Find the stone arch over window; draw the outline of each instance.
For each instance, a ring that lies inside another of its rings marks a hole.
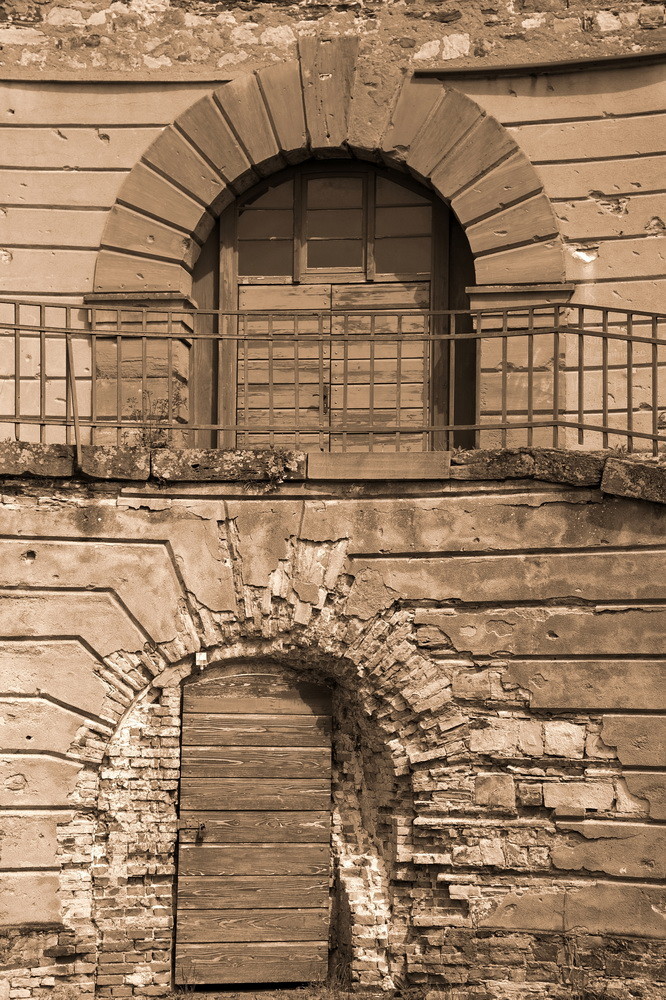
[[[179,297],[191,295],[193,265],[219,214],[241,194],[272,173],[311,158],[351,157],[378,162],[410,173],[449,203],[465,231],[475,258],[477,285],[538,285],[564,282],[564,263],[556,219],[536,171],[507,130],[466,96],[435,81],[406,81],[379,123],[364,115],[363,85],[356,73],[358,39],[302,38],[297,59],[237,77],[196,102],[156,139],[130,173],[107,220],[95,273],[94,293],[146,294],[160,292]]]

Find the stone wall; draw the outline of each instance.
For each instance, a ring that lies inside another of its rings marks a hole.
[[[286,3],[249,0],[221,4],[197,0],[133,0],[121,3],[102,0],[6,0],[0,37],[3,64],[7,71],[97,74],[116,71],[119,78],[129,72],[157,75],[166,71],[189,76],[204,69],[213,76],[253,68],[292,54],[296,36],[318,33],[359,34],[371,52],[375,74],[391,64],[421,66],[436,62],[477,65],[594,57],[657,49],[664,44],[664,7],[661,3],[626,0],[612,5],[606,0],[559,0],[458,4],[451,0],[410,0],[408,4],[394,0],[301,0]]]
[[[0,512],[0,612],[3,736],[0,790],[5,832],[1,845],[2,997],[164,996],[170,989],[179,765],[180,685],[195,670],[194,652],[206,651],[208,664],[266,657],[334,686],[336,711],[333,851],[337,867],[339,973],[372,988],[421,987],[449,1000],[654,1000],[663,993],[664,911],[664,505],[601,492],[586,455],[568,463],[533,452],[459,457],[457,478],[344,484],[328,479],[213,483],[4,477]],[[640,494],[648,467],[607,461],[607,489]],[[651,497],[663,468],[651,466]],[[540,461],[540,474],[569,482],[530,479]]]

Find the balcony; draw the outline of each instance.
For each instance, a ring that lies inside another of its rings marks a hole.
[[[427,452],[464,448],[548,447],[587,450],[613,448],[658,456],[666,441],[666,316],[583,306],[543,305],[473,311],[431,311],[213,312],[134,307],[98,308],[13,301],[0,302],[0,439],[30,442],[187,448],[293,448],[308,452]]]

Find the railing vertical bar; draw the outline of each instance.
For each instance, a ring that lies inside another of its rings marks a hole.
[[[402,358],[403,316],[401,313],[397,313],[396,332],[397,339],[396,346],[396,441],[396,451],[401,451],[402,439],[401,421],[402,399]]]
[[[582,445],[584,442],[584,433],[585,413],[584,408],[585,404],[584,393],[585,363],[584,365],[585,349],[585,337],[583,332],[579,332],[577,336],[577,352],[578,396],[577,400],[578,410],[578,443]],[[584,307],[579,307],[578,312],[578,327],[579,331],[584,331]]]
[[[166,314],[167,322],[167,426],[166,434],[167,444],[171,446],[173,439],[173,432],[177,418],[174,413],[174,386],[176,375],[173,362],[173,312],[169,309]],[[187,419],[188,423],[193,423],[189,416],[196,413],[193,403],[193,388],[190,384],[189,373],[188,374],[188,396]],[[196,329],[195,321],[193,316],[192,328]],[[196,433],[192,439],[192,445],[195,445]]]
[[[605,307],[602,311],[602,414],[602,424],[603,428],[602,445],[605,450],[608,446],[609,439],[608,430],[608,366],[608,311]]]
[[[122,419],[122,318],[122,310],[118,309],[116,314],[117,320],[116,345],[116,406],[117,412],[116,417],[117,421],[116,432],[116,443],[120,446],[122,439],[121,429]]]
[[[46,335],[44,329],[46,325],[46,308],[44,304],[40,304],[39,358],[40,412],[40,419],[39,436],[41,444],[46,442],[46,390],[47,386],[46,375]]]
[[[149,403],[149,398],[147,378],[147,343],[146,339],[147,325],[147,311],[142,309],[141,326],[142,334],[141,343],[141,419],[144,426],[147,421],[146,413],[150,414]]]
[[[633,426],[633,318],[632,314],[628,312],[627,317],[626,363],[627,365],[627,398],[626,402],[627,408],[627,449],[630,454],[634,449]]]
[[[559,444],[560,394],[560,345],[561,341],[560,324],[560,310],[558,305],[553,305],[553,422],[552,435],[553,447],[557,448]]]
[[[348,445],[347,421],[348,407],[349,381],[349,315],[344,313],[343,320],[343,377],[342,422],[343,429],[342,442],[342,451],[347,453]]]
[[[430,321],[430,316],[429,312],[423,312],[421,325],[422,367],[422,425],[424,429],[421,436],[421,451],[428,452],[430,445],[431,435],[428,429],[430,423],[430,400],[431,396],[430,379],[430,373],[431,337],[434,326]]]
[[[273,319],[273,313],[267,314],[268,338],[268,357],[269,397],[269,445],[273,447],[275,440],[274,430],[275,426],[274,403],[274,349],[273,336],[274,332]]]
[[[451,335],[451,339],[448,342],[448,348],[447,352],[448,358],[447,392],[448,396],[447,407],[447,424],[452,425],[455,421],[455,399],[456,381],[455,377],[456,367],[456,359],[455,355],[456,349],[455,339],[456,329],[456,317],[453,313],[445,317],[447,333]],[[446,450],[452,449],[453,441],[453,434],[449,426],[446,432],[445,439],[445,446]],[[441,329],[438,323],[437,330]]]
[[[652,319],[652,325],[651,334],[652,338],[651,353],[651,370],[652,377],[651,382],[652,408],[652,452],[655,457],[659,452],[659,446],[657,438],[659,427],[659,414],[658,410],[659,400],[658,388],[659,382],[658,349],[658,319],[655,315]]]
[[[324,420],[325,418],[325,395],[326,389],[324,381],[323,334],[323,312],[318,313],[318,328],[317,332],[318,354],[318,388],[319,410],[319,444],[320,450],[325,450]]]
[[[17,301],[14,305],[14,414],[15,418],[19,418],[21,414],[21,359],[20,320],[20,305]],[[20,420],[15,421],[15,440],[21,440],[21,427]]]
[[[373,429],[375,421],[375,348],[376,322],[376,314],[372,313],[370,316],[370,339],[369,350],[370,362],[369,407],[369,418],[370,422],[369,429],[368,446],[371,453],[374,449],[375,438]]]
[[[481,394],[482,372],[482,315],[481,311],[475,311],[475,318],[474,327],[476,334],[474,339],[475,347],[475,373],[474,378],[475,382],[474,387],[475,423],[479,425],[474,434],[475,447],[480,449],[481,443]]]
[[[95,445],[97,436],[96,432],[98,420],[97,409],[97,336],[96,332],[97,326],[97,312],[94,306],[90,311],[91,347],[91,368],[90,372],[91,382],[91,420],[90,443]]]
[[[300,367],[299,350],[300,320],[299,315],[295,313],[294,318],[294,395],[295,417],[295,444],[297,448],[300,446]]]
[[[529,307],[528,314],[528,332],[527,355],[527,419],[528,423],[527,434],[527,443],[528,447],[533,446],[534,436],[534,430],[533,426],[534,418],[534,307]]]
[[[249,355],[248,330],[247,317],[245,313],[242,318],[243,340],[243,354],[244,358],[243,371],[244,386],[243,401],[243,415],[245,431],[243,438],[243,444],[247,448],[250,440],[249,429]],[[259,345],[263,342],[259,338],[256,343]],[[261,349],[256,352],[261,356]]]
[[[74,426],[76,458],[76,465],[77,469],[81,469],[82,446],[77,394],[72,342],[71,315],[71,307],[66,305],[66,356],[67,380],[70,384],[71,403]]]
[[[502,312],[502,327],[501,384],[501,420],[502,422],[501,437],[502,448],[506,448],[508,439],[506,424],[508,420],[508,339],[506,335],[508,331],[508,313],[505,308]]]

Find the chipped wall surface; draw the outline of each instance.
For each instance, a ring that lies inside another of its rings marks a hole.
[[[575,1000],[581,997],[652,1000],[664,995],[664,809],[666,556],[665,505],[604,495],[597,489],[518,479],[404,486],[355,487],[355,500],[334,484],[130,484],[4,479],[1,509],[0,672],[2,683],[0,910],[3,997],[166,996],[170,987],[179,773],[180,685],[195,670],[194,653],[205,650],[210,665],[263,658],[332,686],[335,692],[333,851],[338,902],[336,963],[354,983],[378,989],[421,985],[447,1000]]]
[[[406,165],[452,202],[476,256],[476,284],[571,282],[576,286],[575,301],[594,306],[660,311],[665,309],[663,153],[664,61],[581,65],[562,72],[427,75],[416,80],[419,99],[401,124],[398,96],[412,72],[429,62],[395,54],[419,51],[381,43],[383,36],[340,35],[327,75],[320,29],[295,28],[286,48],[267,41],[234,68],[238,85],[259,93],[252,71],[264,66],[260,89],[272,118],[284,101],[280,87],[289,87],[298,52],[307,52],[300,77],[327,81],[306,100],[306,121],[280,119],[267,140],[273,155],[263,161],[252,115],[234,119],[232,92],[219,90],[226,75],[206,53],[197,78],[104,81],[103,67],[80,76],[85,62],[68,70],[64,53],[79,31],[68,24],[50,29],[62,35],[57,80],[7,80],[0,91],[0,127],[4,145],[0,210],[0,287],[4,296],[77,303],[94,290],[191,292],[191,267],[219,209],[247,185],[247,176],[227,180],[238,163],[254,177],[280,169],[297,154],[282,141],[303,132],[297,158],[317,153],[317,132],[336,155],[387,156],[395,168],[427,111],[444,90],[457,92]],[[127,44],[136,60],[166,58],[162,51],[177,44],[179,20],[191,18],[201,45],[207,36],[193,12],[157,4],[132,15],[133,5],[113,4],[109,20],[110,46]],[[461,94],[503,127],[493,127],[490,158],[477,181],[473,167],[483,150],[474,147],[467,156],[468,172],[447,182],[447,164],[430,176],[442,155],[440,136],[471,109]],[[437,66],[443,58],[432,37],[434,23],[449,31],[430,4],[425,22],[415,8],[389,5],[376,12],[378,26],[397,18],[426,29]],[[575,53],[577,47],[555,38],[551,10],[521,18],[543,20],[543,39],[533,51],[520,40],[523,61]],[[215,92],[235,125],[232,133],[214,111],[211,125],[200,99]],[[338,117],[337,144],[326,132],[324,96]],[[140,18],[142,45],[136,45],[124,19]],[[201,121],[232,137],[233,149],[225,149],[220,132],[213,140]],[[40,48],[16,45],[16,56],[29,61]],[[636,383],[636,402],[644,406],[645,385]],[[603,52],[611,50],[608,33],[597,36]],[[146,57],[152,29],[158,55]],[[0,28],[1,32],[41,31],[34,27]],[[269,17],[267,4],[246,16]],[[637,412],[634,426],[643,430],[646,414]],[[573,37],[579,41],[588,37],[578,26]],[[241,15],[217,11],[217,20]],[[479,15],[465,7],[460,19]],[[288,90],[294,108],[302,99]],[[433,160],[425,172],[419,158]],[[289,8],[280,8],[284,28]],[[585,46],[580,55],[600,54]],[[513,57],[502,49],[500,63]],[[49,9],[35,4],[35,16]],[[81,38],[93,29],[82,25]],[[133,62],[123,56],[124,71]]]

